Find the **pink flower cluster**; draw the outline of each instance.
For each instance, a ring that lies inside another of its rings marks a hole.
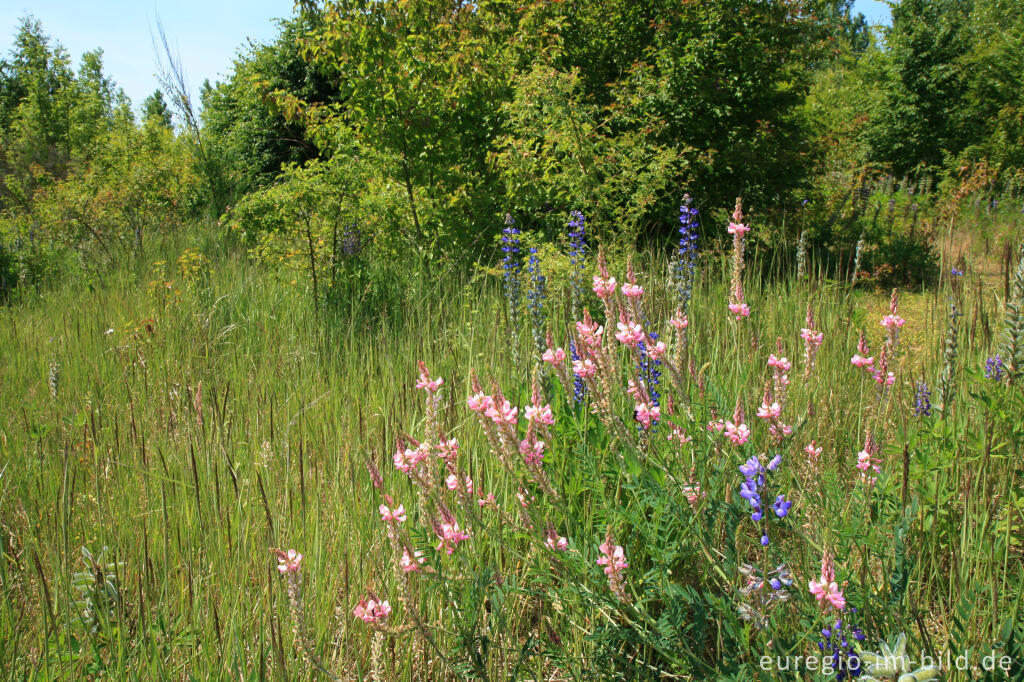
[[[762,419],[778,419],[781,414],[781,405],[776,401],[770,405],[766,405],[767,399],[762,403],[757,412],[757,416]]]
[[[418,550],[411,552],[408,548],[404,548],[402,556],[400,559],[399,564],[404,573],[422,572],[424,561],[424,552]]]
[[[568,550],[568,543],[567,538],[558,535],[553,526],[549,524],[547,528],[545,540],[545,546],[554,551],[559,551],[563,552]]]
[[[404,523],[407,519],[406,513],[403,505],[399,505],[397,508],[393,509],[382,503],[379,507],[379,512],[383,522],[391,524],[399,524]]]
[[[469,396],[467,400],[467,406],[471,411],[476,412],[491,420],[498,425],[516,425],[518,421],[518,408],[513,406],[504,396],[491,396],[479,391]]]
[[[801,337],[808,346],[820,347],[823,342],[823,332],[819,332],[808,328],[803,328],[801,331]]]
[[[459,523],[450,517],[440,523],[438,527],[435,531],[440,540],[436,550],[444,549],[447,554],[451,555],[459,543],[467,540],[471,537],[468,532],[460,528]]]
[[[749,225],[746,225],[739,223],[730,222],[729,226],[727,229],[728,233],[732,235],[741,237],[745,235],[750,229]]]
[[[881,319],[880,325],[886,329],[888,333],[895,336],[905,323],[905,319],[895,314],[888,314]]]
[[[738,321],[749,316],[751,311],[748,304],[744,302],[731,302],[728,306],[730,313],[734,315],[736,320]]]
[[[829,605],[838,610],[844,610],[846,603],[842,591],[836,582],[833,562],[831,557],[827,552],[821,561],[821,574],[818,581],[809,580],[809,590],[822,606]]]
[[[279,562],[277,568],[281,574],[298,573],[300,570],[300,564],[304,556],[292,548],[286,551],[278,550],[274,550]]]
[[[726,437],[735,445],[741,445],[746,443],[749,438],[750,434],[749,428],[743,423],[736,424],[731,421],[726,421],[724,430]]]
[[[423,362],[419,360],[418,364],[420,372],[419,379],[416,384],[416,388],[424,390],[431,394],[436,393],[444,382],[442,378],[432,379],[430,378],[429,373]]]
[[[802,328],[800,336],[804,342],[804,359],[805,369],[804,374],[805,378],[810,376],[814,371],[817,352],[823,342],[824,334],[814,328],[814,317],[811,307],[808,305],[806,317],[806,327]]]
[[[789,385],[788,372],[792,369],[792,364],[785,356],[779,357],[774,354],[770,354],[767,363],[768,367],[772,369],[777,378],[777,383],[784,385]]]
[[[877,480],[877,476],[873,475],[880,472],[880,464],[881,460],[876,457],[880,448],[878,443],[872,435],[870,431],[866,429],[864,447],[858,454],[856,467],[860,472],[860,480],[868,486],[872,486]]]
[[[560,367],[565,360],[566,356],[565,351],[561,348],[553,349],[549,348],[544,351],[542,358],[543,361],[550,364],[555,368]]]
[[[700,499],[706,495],[702,490],[700,485],[697,481],[692,483],[682,486],[682,491],[691,507],[695,507]]]
[[[604,328],[591,318],[589,311],[584,310],[583,320],[576,322],[576,329],[583,345],[590,348],[596,348],[600,347]]]
[[[353,610],[353,615],[368,624],[373,625],[377,625],[383,623],[390,615],[392,611],[390,604],[387,600],[381,600],[373,595],[369,595],[359,601]]]
[[[877,384],[891,387],[895,382],[895,374],[888,370],[888,353],[889,341],[883,346],[880,363],[876,367],[874,357],[870,355],[870,350],[865,336],[862,330],[858,342],[857,351],[851,359],[851,364],[860,369],[870,374]]]
[[[538,423],[546,425],[554,425],[554,420],[550,403],[542,406],[528,406],[525,408],[524,415],[529,422],[537,421]]]
[[[651,398],[644,383],[630,379],[627,385],[627,393],[634,399],[634,417],[645,430],[648,429],[659,421],[661,417],[661,408]]]
[[[762,400],[757,412],[757,417],[767,422],[769,432],[775,440],[780,442],[793,431],[791,427],[783,422],[781,417],[785,402],[789,380],[788,373],[792,367],[791,362],[784,356],[780,357],[775,354],[770,354],[767,364],[772,371],[773,380],[771,388],[766,387]],[[782,354],[782,342],[780,338],[777,342],[778,353]]]
[[[728,305],[729,312],[738,321],[749,317],[751,310],[745,299],[742,278],[742,272],[744,268],[745,235],[750,229],[749,225],[743,223],[742,200],[737,198],[734,212],[728,227],[728,233],[733,236],[733,249],[732,272]]]
[[[610,590],[621,599],[626,599],[624,585],[624,573],[628,565],[625,559],[623,547],[615,544],[609,531],[604,543],[599,546],[601,555],[597,560],[597,564],[604,567],[604,572],[608,578]]]
[[[397,450],[393,456],[393,462],[396,469],[412,477],[420,465],[428,461],[432,450],[431,444],[425,443],[419,443],[410,438],[405,440],[404,443],[400,442]]]
[[[621,290],[624,296],[628,298],[635,299],[643,296],[644,291],[642,287],[635,283],[626,283],[622,285]]]
[[[593,291],[600,299],[605,300],[612,298],[616,291],[617,283],[614,277],[604,278],[595,274],[593,278]]]
[[[620,320],[616,325],[618,330],[614,337],[625,345],[634,348],[646,337],[642,328],[638,323],[631,321],[625,311],[620,311]]]
[[[681,310],[677,309],[673,316],[670,318],[669,322],[677,331],[681,331],[687,328],[689,324],[688,317],[683,314]]]
[[[518,423],[518,408],[512,406],[510,402],[506,398],[499,396],[496,400],[487,396],[488,404],[484,411],[484,416],[488,417],[496,424],[503,424],[514,425]]]

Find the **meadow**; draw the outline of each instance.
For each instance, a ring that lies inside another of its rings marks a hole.
[[[0,659],[8,679],[832,679],[1019,679],[1024,665],[1022,590],[1024,544],[1024,397],[1018,375],[1024,332],[1024,252],[1001,266],[974,244],[958,244],[968,266],[944,260],[939,280],[894,292],[821,267],[811,253],[785,264],[745,241],[759,230],[738,210],[726,224],[704,223],[684,205],[677,244],[600,255],[577,213],[557,241],[532,253],[512,221],[504,229],[499,255],[476,268],[410,263],[404,290],[379,295],[380,281],[322,308],[311,306],[308,290],[195,229],[175,232],[100,283],[38,292],[0,310],[0,517]],[[994,237],[1013,243],[1015,222]]]

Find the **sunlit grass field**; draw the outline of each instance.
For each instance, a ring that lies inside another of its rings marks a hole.
[[[398,606],[390,546],[366,464],[376,463],[391,494],[412,508],[415,488],[390,464],[397,437],[425,431],[424,393],[415,388],[418,360],[443,379],[439,417],[445,432],[459,439],[465,470],[512,510],[518,483],[497,462],[466,404],[471,370],[520,405],[526,403],[540,356],[525,326],[512,353],[501,277],[453,268],[418,274],[395,301],[358,295],[314,313],[307,291],[241,257],[211,252],[209,264],[181,273],[182,240],[99,285],[46,292],[0,311],[0,669],[8,679],[323,679],[325,669],[343,678],[437,679],[459,677],[593,679],[595,661],[619,656],[593,637],[602,621],[622,623],[608,607],[555,605],[538,586],[557,574],[528,539],[509,545],[498,521],[468,509],[473,535],[451,558],[433,550],[436,539],[423,529],[429,562],[438,567],[472,554],[443,575],[447,585],[491,569],[505,577],[501,615],[493,593],[479,610],[493,620],[468,626],[474,612],[449,592],[424,586],[413,596],[429,642]],[[1019,388],[984,379],[985,362],[999,344],[1005,295],[968,272],[963,279],[900,294],[900,313],[905,320],[889,396],[878,402],[876,384],[850,365],[862,328],[877,349],[891,293],[823,278],[761,277],[772,270],[749,255],[745,293],[754,313],[740,324],[726,314],[728,253],[704,255],[693,295],[686,395],[676,395],[678,420],[695,443],[685,459],[666,455],[658,468],[699,482],[708,501],[676,512],[709,529],[709,554],[690,554],[677,580],[721,597],[708,621],[725,622],[736,615],[739,562],[759,550],[737,492],[744,457],[711,442],[705,424],[711,415],[727,417],[741,399],[752,430],[765,381],[764,360],[779,343],[794,365],[790,402],[795,432],[784,473],[793,509],[778,539],[795,579],[792,599],[771,616],[777,636],[742,623],[688,633],[674,670],[682,678],[782,676],[756,668],[763,654],[815,653],[824,618],[807,589],[827,548],[834,553],[848,601],[859,606],[867,647],[905,631],[914,654],[951,648],[1019,655],[1024,516]],[[556,504],[574,549],[594,568],[605,519],[618,506],[594,491],[626,486],[642,465],[618,464],[585,409],[573,408],[555,382],[545,383],[561,430],[544,466],[565,489]],[[641,252],[634,263],[652,325],[666,329],[672,312],[665,255]],[[644,589],[664,575],[656,563],[633,562],[658,535],[619,529],[631,566],[631,601],[654,609]],[[384,668],[372,661],[375,632],[351,614],[366,593],[391,594],[393,632],[382,635]],[[302,634],[297,630],[273,547],[303,553]],[[568,284],[552,275],[547,298],[548,325],[558,345],[565,346],[571,319]],[[855,465],[868,425],[888,433],[879,453],[878,483],[866,493]],[[941,406],[938,387],[952,301],[960,311],[951,405]],[[809,304],[824,338],[812,380],[800,381],[801,332]],[[923,379],[932,388],[933,416],[915,417],[915,385]],[[575,473],[579,457],[601,458],[604,481]],[[802,453],[812,438],[823,451],[813,467]],[[466,629],[490,636],[491,647],[465,641]],[[626,264],[611,263],[621,282]]]

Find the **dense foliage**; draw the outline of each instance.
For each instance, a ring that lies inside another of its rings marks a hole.
[[[501,215],[513,213],[521,225],[553,236],[567,211],[587,205],[590,231],[615,250],[667,237],[681,188],[711,206],[727,206],[733,192],[742,193],[755,220],[768,225],[761,246],[784,251],[799,237],[836,269],[861,241],[889,281],[921,281],[935,276],[933,241],[956,212],[943,208],[946,195],[960,194],[959,203],[1017,196],[1023,156],[1021,15],[1005,0],[906,0],[894,6],[892,26],[870,30],[848,0],[774,3],[734,0],[711,3],[642,2],[558,3],[313,0],[300,2],[273,41],[240,50],[227,81],[204,85],[199,112],[165,75],[170,97],[158,90],[143,103],[139,118],[103,70],[100,50],[84,54],[76,74],[69,56],[33,19],[24,19],[10,54],[0,64],[0,201],[2,290],[49,280],[76,260],[66,249],[108,240],[106,232],[140,232],[123,218],[95,216],[69,227],[66,210],[40,204],[83,192],[97,199],[96,178],[110,172],[102,150],[132,148],[145,137],[134,164],[188,168],[188,176],[139,201],[173,207],[172,221],[219,215],[253,239],[273,218],[244,209],[266,191],[277,197],[266,206],[302,238],[295,201],[313,193],[319,166],[364,182],[348,195],[341,221],[363,222],[364,236],[389,242],[382,255],[411,250],[429,261],[466,260],[491,253]],[[905,192],[911,228],[882,230],[864,196]],[[274,184],[302,185],[312,185],[283,199]],[[180,114],[175,134],[144,132],[144,127],[173,130],[173,111]]]

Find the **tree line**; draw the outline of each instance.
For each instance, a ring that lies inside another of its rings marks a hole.
[[[198,104],[168,78],[137,113],[102,68],[102,50],[83,54],[76,73],[66,51],[30,17],[21,22],[13,48],[0,64],[0,267],[8,291],[18,282],[43,282],[73,257],[98,273],[119,257],[144,251],[148,234],[206,216],[211,228],[239,238],[255,253],[332,253],[338,233],[357,229],[381,256],[412,251],[427,260],[481,255],[491,248],[506,212],[527,228],[549,236],[562,229],[568,211],[581,208],[597,238],[626,245],[670,235],[683,192],[723,215],[739,193],[755,218],[770,223],[803,207],[813,212],[812,224],[829,225],[829,206],[867,179],[890,175],[921,191],[964,183],[982,164],[988,190],[1015,192],[1024,162],[1024,15],[1007,0],[902,0],[893,7],[891,27],[871,29],[849,0],[575,1],[299,0],[273,41],[240,49],[228,79],[204,84]],[[835,228],[810,231],[825,246],[838,238]]]

